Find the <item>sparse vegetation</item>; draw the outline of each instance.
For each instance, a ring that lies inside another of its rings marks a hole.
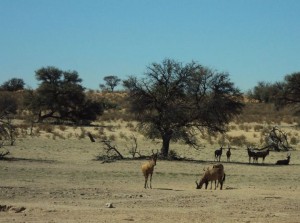
[[[204,131],[206,130],[212,133],[217,132],[225,132],[228,123],[236,116],[241,113],[243,106],[242,95],[239,89],[235,87],[233,82],[230,81],[228,73],[223,73],[214,71],[195,62],[192,62],[185,65],[170,59],[166,59],[159,63],[153,63],[148,66],[143,79],[139,80],[135,77],[131,77],[127,80],[123,82],[129,93],[130,111],[134,114],[136,119],[143,127],[148,137],[154,139],[158,138],[162,140],[161,153],[164,158],[167,158],[171,140],[177,140],[181,139],[191,146],[198,146],[194,136],[195,130]]]
[[[148,139],[142,136],[147,130],[144,126],[137,124],[129,110],[128,96],[126,92],[104,92],[88,91],[86,94],[89,99],[106,101],[109,105],[103,115],[98,117],[96,124],[91,126],[85,126],[71,125],[63,122],[54,124],[50,122],[36,123],[32,117],[32,113],[23,109],[22,104],[23,97],[21,92],[2,92],[2,94],[9,95],[11,94],[14,101],[14,107],[19,109],[13,109],[12,118],[19,118],[17,124],[13,123],[14,127],[13,136],[18,138],[30,136],[33,137],[46,137],[53,140],[74,139],[85,139],[89,131],[93,132],[93,136],[98,140],[109,140],[121,145],[123,145],[131,139],[130,135],[134,134],[144,138],[142,140]],[[215,147],[215,145],[224,145],[228,144],[239,147],[244,147],[248,144],[263,145],[268,144],[266,137],[274,125],[283,126],[294,126],[295,130],[287,133],[289,145],[296,148],[299,143],[298,134],[296,127],[298,120],[296,116],[294,116],[293,111],[287,108],[277,111],[272,103],[264,104],[266,103],[247,102],[242,113],[229,124],[227,134],[214,134],[205,131],[194,135],[201,145],[205,145]],[[170,156],[166,159],[178,159],[180,156],[180,150],[172,150]],[[175,139],[174,143],[185,143],[185,141]],[[157,140],[154,145],[157,149],[156,143],[161,141]],[[127,154],[131,154],[128,149]],[[26,94],[25,90],[22,94]]]
[[[247,145],[248,142],[247,141],[245,135],[242,135],[238,136],[228,136],[228,140],[230,144],[234,146],[238,146],[240,147],[246,145]]]

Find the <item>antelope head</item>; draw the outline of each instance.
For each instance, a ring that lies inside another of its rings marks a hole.
[[[156,163],[158,156],[158,149],[156,153],[153,152],[153,149],[152,151],[152,157],[151,158],[155,166],[156,164]]]

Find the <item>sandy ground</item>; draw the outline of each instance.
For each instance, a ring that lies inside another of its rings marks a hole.
[[[103,164],[95,159],[101,149],[100,143],[92,143],[86,138],[81,140],[75,139],[64,139],[32,138],[28,137],[17,141],[16,146],[10,148],[12,160],[0,161],[0,222],[149,222],[300,222],[300,154],[299,149],[292,151],[290,166],[274,166],[276,160],[285,158],[285,153],[272,152],[266,159],[264,165],[258,165],[248,164],[248,158],[245,148],[236,149],[232,150],[232,163],[226,163],[224,153],[221,161],[225,167],[226,179],[223,190],[196,190],[195,180],[199,180],[204,168],[213,165],[213,152],[215,148],[209,146],[199,151],[192,151],[197,154],[195,162],[177,161],[164,161],[158,160],[153,177],[152,190],[143,188],[144,181],[140,167],[145,160],[129,160]],[[107,208],[105,203],[111,203],[114,208]]]

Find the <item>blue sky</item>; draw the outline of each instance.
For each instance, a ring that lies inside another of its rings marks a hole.
[[[35,77],[35,71],[42,67],[54,66],[64,70],[76,70],[83,80],[82,85],[89,89],[99,89],[99,84],[104,82],[103,77],[109,75],[118,75],[122,80],[131,75],[142,77],[148,65],[154,62],[160,62],[167,57],[180,62],[187,63],[194,61],[221,72],[228,72],[235,85],[243,91],[253,88],[260,81],[273,82],[282,80],[286,74],[300,71],[300,0],[294,0],[0,0],[0,84],[14,77],[22,78],[29,87],[36,88],[38,83]]]

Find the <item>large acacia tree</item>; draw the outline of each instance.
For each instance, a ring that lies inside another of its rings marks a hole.
[[[159,63],[153,63],[147,67],[144,78],[139,80],[135,77],[131,77],[123,82],[125,87],[128,89],[131,102],[131,110],[151,138],[162,138],[162,144],[161,153],[163,157],[168,157],[170,139],[183,139],[189,144],[195,144],[195,128],[201,131],[206,130],[210,132],[226,132],[226,126],[233,117],[242,111],[243,105],[240,92],[229,79],[228,73],[219,73],[194,62],[183,64],[170,59],[166,59]]]
[[[58,120],[65,120],[80,124],[87,124],[97,118],[97,115],[101,115],[103,113],[104,107],[103,103],[94,101],[87,99],[84,91],[85,89],[81,84],[82,81],[76,71],[63,71],[55,67],[45,67],[36,71],[36,78],[40,83],[38,88],[34,91],[28,92],[25,102],[28,108],[38,115],[38,121],[40,122],[45,119],[50,118]]]

